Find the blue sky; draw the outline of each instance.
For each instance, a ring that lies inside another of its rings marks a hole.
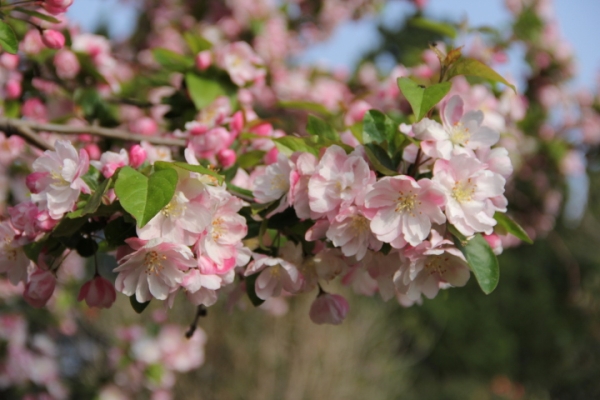
[[[600,14],[600,0],[554,0],[556,15],[558,16],[562,35],[572,44],[577,60],[578,73],[572,85],[579,87],[591,86],[595,82],[600,71],[600,47],[597,42],[600,35],[600,24],[597,19]],[[368,49],[377,38],[376,23],[378,19],[372,18],[358,22],[350,22],[340,27],[330,40],[311,49],[302,58],[303,62],[323,64],[333,68],[353,65],[364,51]],[[462,20],[465,16],[472,26],[489,25],[498,27],[507,26],[510,16],[503,6],[503,0],[429,0],[427,14],[434,17],[448,17],[455,20]],[[118,0],[76,0],[69,11],[69,16],[80,23],[84,30],[92,30],[101,17],[109,21],[111,34],[116,37],[126,37],[131,30],[135,21],[136,11],[133,6],[120,4]],[[410,11],[412,6],[403,1],[395,0],[389,2],[381,19],[387,24],[393,25],[396,21],[400,21],[405,13]],[[511,64],[513,75],[519,75],[517,63]]]

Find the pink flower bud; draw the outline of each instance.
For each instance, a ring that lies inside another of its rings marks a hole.
[[[238,111],[231,117],[230,128],[231,132],[237,136],[242,130],[244,126],[244,116],[242,111]]]
[[[19,80],[11,80],[6,83],[5,89],[6,93],[6,98],[9,99],[15,99],[19,98],[22,92],[22,88],[21,83]]]
[[[82,302],[83,298],[89,307],[110,308],[116,299],[116,291],[112,283],[101,276],[97,275],[91,280],[87,282],[81,287],[77,300]]]
[[[236,159],[236,152],[230,149],[224,149],[220,151],[219,151],[217,155],[217,159],[221,165],[225,168],[227,168],[231,166],[235,163]]]
[[[45,105],[42,100],[36,97],[33,97],[26,100],[23,104],[21,110],[22,114],[27,118],[39,122],[47,122],[47,109]]]
[[[492,249],[495,255],[500,255],[503,251],[502,240],[497,234],[493,233],[489,235],[483,235],[484,238],[488,243]]]
[[[41,230],[46,232],[50,231],[58,224],[59,220],[55,220],[51,218],[47,210],[43,210],[45,211],[40,211],[36,218],[37,219],[36,224],[37,227]]]
[[[201,52],[196,55],[195,62],[196,68],[202,71],[205,70],[211,65],[212,61],[212,56],[210,50],[206,50]]]
[[[263,158],[263,160],[266,165],[270,165],[276,162],[278,157],[279,151],[277,147],[273,147],[267,152]]]
[[[257,135],[266,136],[270,135],[273,131],[273,128],[271,124],[267,122],[263,122],[253,126],[250,130],[251,132],[257,134]]]
[[[92,160],[96,160],[100,159],[101,153],[101,151],[98,145],[94,143],[89,143],[84,146],[84,148],[88,154],[90,159]]]
[[[52,295],[56,285],[56,277],[49,271],[36,268],[36,270],[31,274],[27,283],[26,283],[23,295],[24,299],[33,307],[40,308],[44,306]]]
[[[146,159],[147,154],[146,153],[145,149],[139,145],[136,144],[130,149],[129,154],[130,166],[133,168],[137,168],[143,164]]]
[[[80,64],[76,56],[72,51],[65,49],[58,52],[57,52],[54,58],[54,63],[56,70],[57,75],[62,79],[72,79],[79,73],[80,69]]]
[[[32,194],[36,194],[44,190],[47,185],[46,179],[50,173],[44,172],[33,172],[26,177],[26,185],[29,190]]]
[[[44,47],[39,31],[36,29],[32,29],[26,33],[23,39],[20,44],[21,50],[28,54],[38,54]]]
[[[150,136],[155,134],[158,130],[158,125],[152,118],[144,116],[130,123],[130,130],[135,133]]]
[[[342,296],[335,294],[330,294],[326,293],[318,296],[311,306],[309,314],[311,320],[317,324],[330,324],[337,325],[342,323],[345,318],[349,308],[349,305],[346,299]]]
[[[19,56],[8,53],[5,52],[0,55],[0,66],[1,66],[9,70],[16,70],[18,66],[19,62]]]
[[[66,12],[68,8],[73,4],[73,0],[46,0],[43,5],[44,9],[49,13],[53,15],[61,14]]]
[[[62,49],[65,43],[65,38],[63,34],[57,31],[48,29],[43,31],[42,36],[42,41],[48,48],[55,49]]]

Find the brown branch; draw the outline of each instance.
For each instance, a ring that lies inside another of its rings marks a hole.
[[[187,146],[185,139],[157,137],[141,135],[122,130],[112,129],[95,126],[82,126],[84,127],[55,124],[49,124],[39,123],[32,121],[0,117],[0,128],[9,128],[4,130],[9,130],[14,127],[14,132],[26,138],[27,133],[21,135],[24,130],[35,131],[45,131],[63,134],[87,134],[126,141],[140,142],[143,141],[156,145],[161,145],[183,147]]]
[[[8,119],[0,117],[0,131],[4,132],[9,136],[13,135],[17,135],[25,139],[28,143],[37,147],[43,150],[54,150],[54,147],[35,132],[31,128],[26,125],[18,124],[11,123]],[[20,122],[19,119],[15,121]]]

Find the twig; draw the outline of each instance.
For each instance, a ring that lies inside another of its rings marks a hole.
[[[185,335],[189,340],[192,337],[194,333],[197,328],[197,323],[198,325],[199,318],[207,315],[207,310],[205,306],[204,305],[200,305],[197,307],[197,311],[194,319]]]
[[[47,142],[40,136],[30,128],[26,125],[16,124],[11,123],[8,119],[0,117],[0,131],[3,131],[9,136],[14,134],[22,137],[29,143],[43,150],[54,150],[53,146]]]
[[[145,141],[151,144],[182,147],[186,147],[186,141],[182,139],[158,137],[148,136],[137,134],[122,130],[112,129],[95,126],[82,126],[84,127],[56,124],[45,124],[32,121],[0,117],[0,127],[10,129],[12,126],[22,132],[24,128],[29,130],[42,131],[46,131],[64,134],[87,134],[126,141],[140,142]]]

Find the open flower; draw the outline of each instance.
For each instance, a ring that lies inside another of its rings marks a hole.
[[[160,300],[165,300],[171,291],[177,288],[185,276],[184,272],[197,266],[191,250],[183,244],[166,242],[161,238],[146,241],[135,238],[126,239],[127,244],[135,250],[119,260],[120,265],[114,271],[119,273],[115,285],[116,289],[128,296],[135,294],[137,301],[141,303],[149,301],[154,297]]]

